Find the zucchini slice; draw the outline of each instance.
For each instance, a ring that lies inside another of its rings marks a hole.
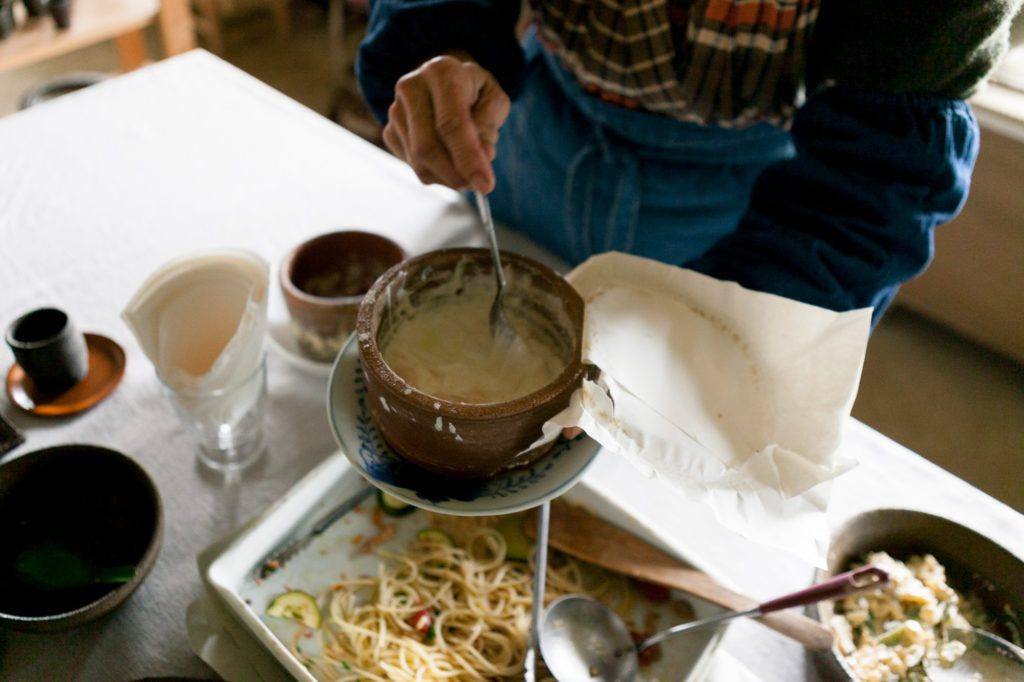
[[[420,530],[417,534],[417,539],[421,541],[455,547],[454,539],[450,535],[444,531],[436,528],[427,528]]]
[[[266,615],[289,619],[300,623],[314,629],[319,628],[321,621],[321,616],[314,598],[306,592],[295,590],[280,594],[272,600],[266,610]]]
[[[407,515],[415,511],[416,507],[401,500],[387,493],[380,489],[377,489],[376,493],[379,506],[387,515],[398,517]]]
[[[527,562],[535,542],[527,536],[523,527],[526,515],[522,513],[515,513],[501,516],[497,524],[496,528],[504,537],[506,544],[506,558],[515,561]]]

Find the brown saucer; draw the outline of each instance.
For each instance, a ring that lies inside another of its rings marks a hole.
[[[125,355],[123,349],[113,340],[97,334],[85,333],[89,355],[89,370],[85,378],[66,391],[55,396],[49,396],[38,393],[32,381],[17,363],[12,366],[7,376],[6,386],[8,395],[13,402],[23,409],[41,416],[61,416],[76,413],[91,407],[111,393],[121,380],[125,367]]]

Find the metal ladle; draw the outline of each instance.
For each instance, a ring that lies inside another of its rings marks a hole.
[[[639,673],[639,653],[666,639],[688,631],[744,616],[757,617],[776,611],[829,599],[837,599],[864,591],[877,589],[889,581],[889,574],[877,566],[865,566],[844,573],[800,591],[765,602],[751,609],[725,612],[669,628],[635,644],[627,626],[611,608],[592,598],[571,594],[556,600],[548,608],[540,630],[540,648],[548,669],[558,681],[589,680],[595,682],[633,682]]]
[[[946,629],[951,639],[957,639],[967,646],[965,653],[949,666],[945,666],[938,662],[927,658],[922,662],[931,682],[962,682],[968,680],[984,680],[988,682],[1008,682],[1024,680],[1024,650],[994,634],[977,628],[963,629]]]
[[[513,342],[517,337],[517,332],[505,316],[503,300],[506,283],[496,236],[496,232],[487,196],[483,192],[474,191],[475,200],[490,243],[497,286],[496,295],[491,307],[489,321],[492,338],[507,345]]]

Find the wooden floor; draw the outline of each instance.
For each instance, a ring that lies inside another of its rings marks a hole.
[[[1024,368],[897,307],[887,313],[871,338],[859,394],[853,412],[855,417],[1024,513]],[[330,71],[325,8],[305,0],[294,0],[291,36],[284,41],[275,33],[271,17],[256,13],[234,19],[227,28],[224,58],[263,81],[326,116],[331,110],[338,80]],[[101,45],[37,67],[0,75],[0,116],[15,111],[19,94],[46,79],[73,70],[114,70],[117,64],[112,49]],[[359,101],[348,95],[342,121],[364,136],[373,137],[376,130]]]

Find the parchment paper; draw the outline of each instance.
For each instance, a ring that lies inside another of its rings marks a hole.
[[[870,308],[841,313],[752,290],[688,270],[617,252],[592,257],[566,276],[585,299],[584,361],[601,369],[598,381],[586,381],[568,409],[544,426],[547,438],[567,426],[579,426],[603,445],[626,458],[647,475],[662,479],[688,498],[706,501],[722,525],[751,539],[787,550],[822,567],[828,540],[826,513],[830,480],[851,468],[855,462],[836,453],[857,391],[870,328]]]

